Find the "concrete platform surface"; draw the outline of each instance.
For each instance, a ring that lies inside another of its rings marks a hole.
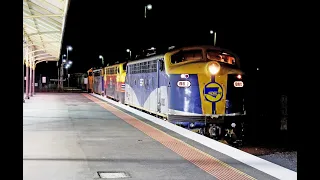
[[[33,97],[27,100],[23,105],[24,110],[23,119],[23,179],[28,180],[83,180],[102,179],[96,172],[123,172],[129,176],[127,180],[153,180],[216,179],[266,179],[271,180],[276,178],[244,164],[221,153],[213,150],[185,137],[120,108],[116,108],[110,104],[87,94],[65,93],[38,93]]]

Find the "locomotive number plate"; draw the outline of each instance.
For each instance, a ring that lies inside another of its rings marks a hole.
[[[191,85],[190,81],[178,81],[177,84],[178,87],[182,87],[186,88],[191,86]]]
[[[242,81],[235,81],[234,84],[235,87],[243,87],[244,85]]]

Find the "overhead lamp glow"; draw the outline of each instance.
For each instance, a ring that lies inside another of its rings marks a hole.
[[[130,52],[130,49],[128,49],[125,51]]]
[[[152,9],[152,5],[150,4],[149,4],[146,6],[148,10],[151,10]]]
[[[69,46],[68,45],[67,50],[72,51],[73,50],[72,46]]]

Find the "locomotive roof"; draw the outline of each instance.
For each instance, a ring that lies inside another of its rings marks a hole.
[[[103,69],[100,68],[98,69],[93,69],[93,72],[101,71]]]
[[[127,63],[125,62],[121,62],[123,63],[119,63],[111,65],[104,67],[105,68],[110,68],[121,65]]]
[[[225,52],[232,55],[236,58],[236,62],[239,63],[239,57],[234,53],[230,50],[214,46],[206,45],[195,45],[191,46],[177,47],[167,51],[166,53],[172,53],[177,52],[181,50],[185,50],[200,49],[211,49]],[[159,54],[158,54],[141,59],[137,60],[130,61],[129,60],[128,65],[133,64],[150,61],[165,57],[163,56],[166,54],[165,53]]]
[[[238,54],[233,53],[233,51],[226,49],[215,46],[209,45],[193,45],[195,46],[190,46],[180,47],[174,48],[167,52],[169,53],[172,54],[170,53],[175,53],[180,51],[181,50],[185,50],[202,49],[209,49],[221,51],[229,54],[235,57],[237,66],[240,68],[240,58],[236,55]]]
[[[155,60],[161,58],[165,57],[164,56],[164,54],[160,54],[156,55],[148,57],[138,60],[136,60],[128,62],[128,65],[133,64],[144,62]]]
[[[212,49],[225,52],[230,54],[234,56],[235,58],[239,60],[239,57],[234,53],[233,52],[233,51],[226,49],[215,46],[207,45],[193,45],[195,46],[191,46],[177,47],[172,49],[168,51],[170,53],[175,52],[181,50],[185,50],[200,49]]]

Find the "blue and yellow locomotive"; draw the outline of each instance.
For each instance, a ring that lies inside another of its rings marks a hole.
[[[125,104],[135,107],[162,117],[173,123],[209,136],[216,139],[223,139],[230,143],[241,143],[243,128],[243,117],[245,114],[244,104],[243,73],[240,68],[240,62],[238,57],[230,51],[212,46],[194,46],[174,49],[162,54],[148,57],[138,60],[128,62],[127,67],[127,71],[125,93]]]
[[[245,115],[244,103],[243,76],[244,73],[240,70],[240,62],[238,56],[227,50],[209,46],[200,46],[198,47],[191,47],[178,49],[171,52],[166,53],[164,61],[170,81],[169,90],[170,99],[168,117],[168,121],[190,128],[199,128],[200,133],[205,134],[216,139],[225,139],[232,143],[241,143],[241,138],[243,131],[243,115]]]

